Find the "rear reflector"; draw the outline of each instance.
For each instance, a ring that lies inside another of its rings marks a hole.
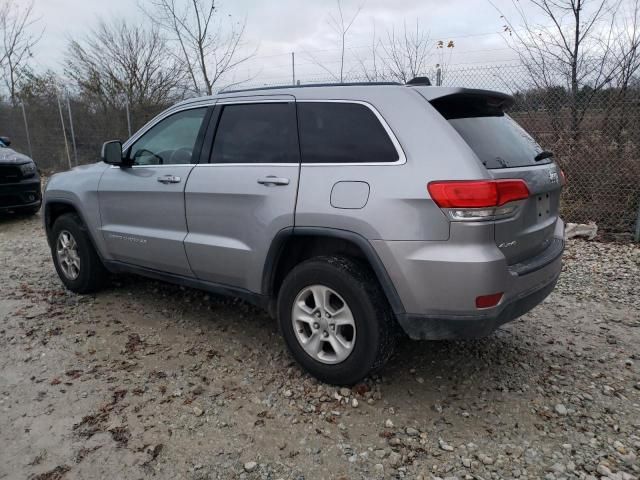
[[[496,306],[500,301],[504,293],[500,292],[500,293],[491,294],[491,295],[478,296],[475,301],[476,308],[480,309],[483,308],[488,308]]]
[[[495,180],[447,181],[438,181],[430,182],[427,187],[429,193],[434,202],[441,208],[482,208],[502,206],[507,203],[528,198],[529,192],[526,181],[519,179]]]

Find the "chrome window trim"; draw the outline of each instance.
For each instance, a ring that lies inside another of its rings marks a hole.
[[[229,101],[222,100],[217,102],[216,101],[216,105],[244,105],[266,103],[296,103],[295,98],[291,98],[273,99],[259,99],[251,100],[229,99]]]
[[[299,100],[294,98],[264,99],[245,99],[236,97],[232,99],[215,99],[210,102],[193,105],[186,105],[180,108],[170,109],[158,115],[123,144],[123,153],[143,135],[160,122],[170,116],[185,111],[200,108],[207,108],[218,105],[223,105],[269,103],[346,103],[363,105],[372,111],[389,137],[398,155],[398,160],[394,162],[354,162],[344,163],[338,162],[326,163],[216,163],[177,164],[163,165],[134,165],[129,168],[170,167],[177,165],[188,166],[245,166],[249,165],[262,166],[283,166],[300,165],[304,167],[349,166],[393,166],[406,164],[407,160],[403,149],[395,134],[380,112],[370,103],[362,100],[328,99],[303,99]],[[120,168],[118,165],[111,168]]]
[[[184,164],[177,163],[175,164],[169,164],[147,165],[132,165],[123,167],[118,165],[110,165],[110,168],[153,168],[186,167],[193,167],[199,164],[194,163]]]
[[[294,163],[203,163],[195,165],[198,167],[235,167],[239,166],[248,167],[260,167],[264,166],[275,167],[293,167],[298,168],[300,164],[298,161]]]

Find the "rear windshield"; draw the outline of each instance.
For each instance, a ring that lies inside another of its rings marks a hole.
[[[451,119],[449,122],[468,144],[488,169],[494,169],[520,167],[550,163],[550,158],[535,162],[535,158],[542,150],[533,138],[508,115],[497,117],[482,117]]]
[[[512,168],[551,163],[551,158],[535,161],[535,157],[543,150],[529,134],[509,116],[504,113],[503,109],[508,102],[503,98],[484,97],[468,95],[454,95],[431,101],[432,105],[444,116],[471,148],[488,169]]]

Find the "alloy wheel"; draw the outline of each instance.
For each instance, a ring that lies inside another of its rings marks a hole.
[[[71,280],[75,280],[79,276],[81,264],[78,249],[78,245],[72,234],[66,230],[62,230],[58,236],[56,244],[56,252],[59,265],[65,277]]]
[[[301,290],[295,299],[292,310],[292,323],[298,341],[306,353],[315,360],[327,364],[335,364],[343,362],[352,353],[356,339],[356,327],[354,317],[347,303],[335,290],[323,285],[312,285]]]

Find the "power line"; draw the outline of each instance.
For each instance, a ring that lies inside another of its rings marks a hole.
[[[438,39],[445,38],[446,40],[462,38],[468,38],[481,36],[498,35],[503,32],[487,32],[489,33],[484,33],[450,36],[442,36],[434,37],[433,47],[436,48]],[[307,54],[333,52],[338,52],[342,49],[338,47],[331,47],[333,48],[317,49],[292,49],[297,53]],[[290,56],[291,51],[284,53],[278,53],[263,55],[257,55],[252,57],[252,59],[259,59],[279,57]],[[368,45],[346,46],[346,50],[355,50],[368,49],[373,48],[371,44]],[[383,48],[391,46],[387,44],[380,43],[377,45]]]
[[[516,58],[510,59],[464,62],[452,64],[448,64],[446,67],[449,74],[452,74],[459,70],[465,70],[463,69],[456,68],[471,65],[486,64],[488,70],[493,70],[500,67],[509,68],[521,67],[520,60]],[[259,80],[255,80],[248,83],[264,85],[278,83],[281,79],[283,84],[288,82],[286,81],[291,78],[290,75],[282,74],[284,75],[261,76]],[[318,73],[316,74],[307,74],[302,76],[304,84],[315,81],[325,81],[330,76],[326,73],[322,74]]]
[[[434,48],[438,40],[450,40],[501,35],[508,34],[508,31],[502,30],[494,31],[473,33],[465,34],[461,33],[452,35],[433,35]],[[335,47],[330,48],[316,49],[293,48],[293,52],[307,54],[333,52],[339,52],[341,48]],[[278,57],[283,56],[290,56],[291,51],[288,52],[254,56],[253,59]],[[367,45],[349,46],[345,47],[348,50],[372,49],[372,44]],[[554,23],[547,25],[535,25],[535,27],[545,29],[556,29],[557,27]],[[528,30],[524,28],[513,29],[512,32],[522,32]],[[623,20],[632,20],[631,16],[620,18]],[[390,46],[387,44],[379,43],[382,48]],[[424,33],[431,38],[429,31]]]
[[[490,53],[497,52],[512,51],[511,47],[503,47],[505,48],[482,49],[477,49],[458,51],[455,50],[447,52],[446,56],[453,56],[458,57],[462,55],[469,55],[481,53]],[[331,65],[340,63],[342,60],[329,60],[320,62],[312,60],[298,60],[295,65],[299,67],[312,66],[316,66],[320,63],[323,65]],[[268,64],[260,67],[262,72],[277,71],[277,70],[290,69],[292,65],[289,63]],[[506,61],[503,59],[497,59],[495,60],[487,60],[483,63],[487,63],[491,61]]]

